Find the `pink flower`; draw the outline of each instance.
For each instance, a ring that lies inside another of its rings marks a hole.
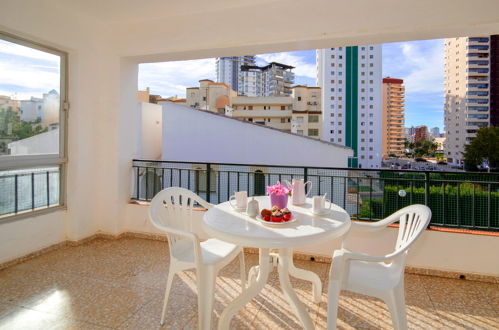
[[[278,181],[277,182],[275,185],[271,186],[267,186],[267,193],[269,194],[282,195],[286,194],[291,195],[291,190],[290,188],[283,185]]]

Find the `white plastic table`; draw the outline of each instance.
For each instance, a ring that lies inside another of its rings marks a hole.
[[[288,209],[297,217],[297,221],[277,227],[268,226],[249,216],[244,212],[237,212],[226,202],[215,206],[206,212],[203,219],[203,226],[206,232],[213,237],[235,244],[246,247],[259,248],[259,266],[254,267],[250,270],[249,285],[223,312],[219,321],[219,329],[229,329],[230,319],[263,289],[273,266],[277,265],[280,283],[281,287],[286,298],[305,329],[314,329],[313,323],[304,305],[293,290],[289,279],[289,275],[313,282],[313,294],[315,302],[320,302],[322,284],[319,277],[313,272],[295,267],[293,263],[293,248],[304,245],[319,244],[342,235],[347,232],[351,224],[350,217],[346,211],[333,203],[331,213],[321,216],[311,214],[312,200],[308,198],[306,204],[299,206],[288,203]],[[257,197],[260,209],[270,208],[270,201],[268,196]],[[270,249],[278,249],[277,255],[270,254]]]

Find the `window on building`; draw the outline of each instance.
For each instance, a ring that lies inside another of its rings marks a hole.
[[[338,138],[338,142],[342,143],[340,142],[342,142],[342,138]]]
[[[281,118],[281,123],[286,123],[286,119],[285,118]]]
[[[206,101],[207,97],[206,99],[206,96],[203,96],[203,101]]]
[[[308,122],[311,123],[315,123],[319,122],[319,116],[315,115],[310,115],[308,118]]]
[[[44,209],[54,209],[65,204],[65,182],[62,173],[65,169],[66,129],[66,114],[67,104],[65,84],[67,54],[57,50],[14,37],[5,35],[0,32],[0,48],[10,49],[0,57],[0,66],[4,72],[12,76],[12,84],[2,85],[2,93],[7,95],[0,105],[0,136],[2,140],[0,144],[0,217],[14,216],[19,213],[38,212]]]
[[[281,110],[286,110],[286,106],[281,106]]]
[[[248,106],[248,110],[253,110],[253,106]]]
[[[314,137],[319,135],[319,130],[317,129],[308,129],[308,136],[314,136]]]

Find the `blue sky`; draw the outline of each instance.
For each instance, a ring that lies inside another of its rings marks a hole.
[[[417,125],[437,126],[443,129],[443,87],[444,73],[443,69],[444,59],[443,41],[442,39],[383,44],[383,75],[404,79],[406,87],[406,126]],[[57,56],[0,40],[0,95],[8,95],[20,99],[26,99],[32,96],[40,97],[51,89],[59,90],[59,60]],[[206,78],[215,80],[215,60],[211,58],[198,60],[142,64],[139,71],[139,89],[150,87],[152,93],[164,96],[185,96],[185,87],[198,86],[198,80]],[[264,64],[274,61],[295,66],[296,84],[305,84],[309,86],[315,86],[316,75],[315,50],[300,51],[257,55],[257,64]]]

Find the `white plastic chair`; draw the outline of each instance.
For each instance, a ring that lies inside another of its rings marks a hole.
[[[414,243],[427,226],[431,218],[431,210],[425,205],[411,205],[396,212],[385,219],[374,223],[366,223],[352,222],[352,226],[342,243],[342,248],[334,253],[330,272],[328,296],[328,329],[336,329],[336,324],[340,290],[347,290],[379,298],[386,303],[392,317],[394,329],[407,329],[407,324],[404,289],[404,274],[405,262],[409,247]],[[352,231],[360,231],[374,233],[399,220],[400,225],[394,251],[384,256],[374,256],[350,251],[347,246]]]
[[[228,264],[239,254],[240,258],[241,284],[244,291],[246,285],[246,281],[243,248],[214,238],[201,242],[196,234],[192,232],[193,216],[196,207],[212,208],[212,204],[205,201],[189,190],[178,187],[171,187],[161,191],[152,199],[150,209],[150,219],[155,227],[167,233],[170,255],[170,267],[168,273],[167,282],[161,319],[161,325],[164,324],[169,295],[175,274],[185,270],[195,268],[198,280],[198,303],[199,329],[210,329],[214,298],[215,281],[219,270]]]

